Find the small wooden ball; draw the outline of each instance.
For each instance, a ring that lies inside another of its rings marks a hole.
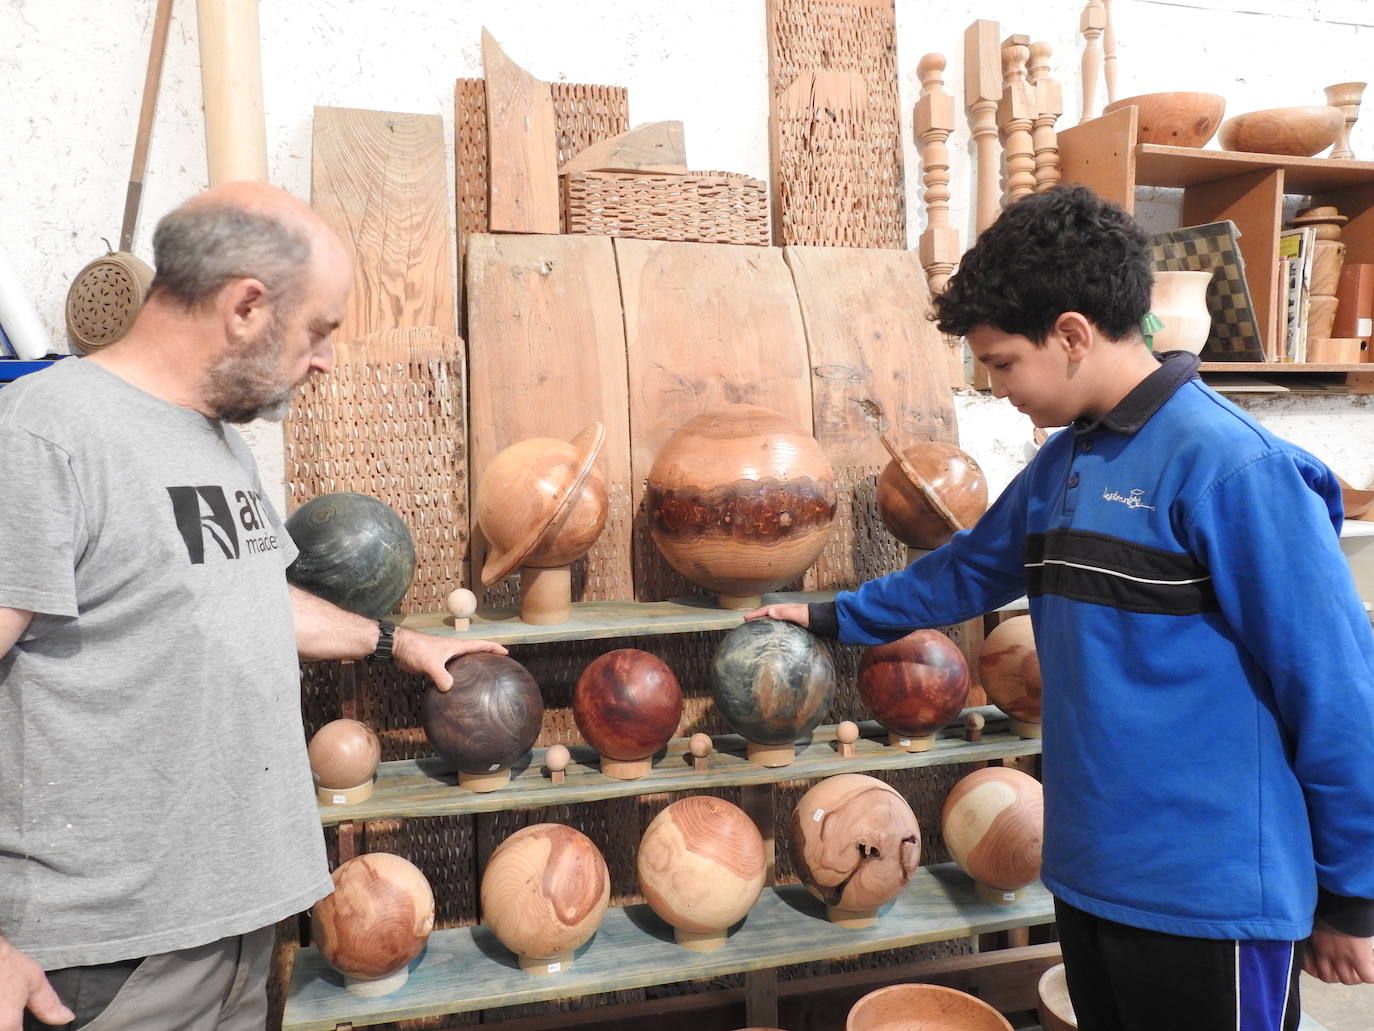
[[[448,693],[431,688],[423,694],[422,714],[425,731],[434,750],[457,767],[461,784],[474,790],[492,790],[508,780],[508,769],[528,753],[539,735],[544,707],[537,683],[524,667],[509,656],[480,653],[456,657],[446,665],[455,682]]]
[[[967,699],[970,680],[966,659],[952,640],[937,630],[923,629],[887,644],[867,648],[861,656],[857,674],[857,687],[864,704],[892,735],[893,743],[909,751],[925,751],[933,745],[937,731],[960,712]]]
[[[944,802],[941,819],[944,839],[955,862],[974,879],[980,896],[990,901],[1014,902],[1023,888],[1039,876],[1043,835],[1043,791],[1039,782],[1021,771],[1005,767],[988,767],[969,774],[956,784]]]
[[[682,714],[683,700],[678,680],[666,663],[656,656],[638,649],[624,648],[605,653],[586,665],[573,691],[574,720],[584,739],[602,756],[601,771],[618,779],[635,779],[649,772],[651,757],[675,735]]]
[[[670,804],[656,816],[644,833],[637,856],[638,881],[649,905],[661,918],[674,927],[678,943],[697,951],[708,951],[724,945],[728,928],[743,918],[761,894],[766,872],[766,856],[763,838],[753,821],[737,806],[713,796],[690,796]]]
[[[571,752],[565,745],[555,744],[547,748],[545,752],[545,766],[553,776],[554,782],[562,782],[564,773],[571,761]]]
[[[387,853],[369,853],[347,860],[332,873],[334,892],[314,905],[311,912],[312,936],[326,962],[348,978],[364,982],[393,977],[404,970],[425,946],[434,922],[434,900],[431,887],[421,871],[402,857]]]
[[[477,598],[474,592],[467,588],[455,588],[445,598],[445,609],[456,620],[467,620],[475,613],[477,606]]]
[[[835,735],[841,747],[841,754],[846,757],[851,757],[854,753],[853,747],[860,735],[858,724],[850,720],[840,721],[836,728]]]
[[[559,824],[534,824],[512,834],[492,854],[481,878],[480,897],[484,920],[498,940],[519,957],[522,968],[532,973],[557,973],[571,964],[574,951],[594,935],[608,907],[610,883],[608,870],[602,853],[588,837],[574,828]]]
[[[364,800],[372,794],[373,780],[380,761],[381,747],[377,736],[366,724],[350,719],[339,719],[326,724],[312,737],[308,746],[308,759],[316,785],[319,800],[328,804],[351,804]]]
[[[695,758],[704,759],[709,755],[713,747],[713,739],[705,733],[696,733],[691,736],[688,746],[690,752]]]
[[[866,926],[876,921],[878,909],[897,897],[919,865],[921,846],[920,830],[912,810],[900,793],[883,781],[861,774],[843,774],[822,780],[805,793],[795,808],[789,827],[789,841],[794,865],[801,880],[814,895],[826,904],[830,920],[850,926]]]
[[[1020,736],[1027,738],[1040,738],[1042,691],[1040,671],[1031,617],[1027,614],[1006,619],[987,635],[979,657],[979,678],[991,702],[1011,717],[1011,730]]]

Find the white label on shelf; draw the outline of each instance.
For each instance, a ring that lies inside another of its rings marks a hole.
[[[340,805],[347,804],[347,799],[345,795],[337,794],[332,796],[332,804]]]
[[[1357,327],[1356,336],[1361,337],[1366,337],[1374,334],[1374,318],[1362,318],[1357,320]]]
[[[561,962],[556,962],[547,965],[547,973],[555,973],[561,971]]]
[[[489,766],[489,772],[494,772],[500,769],[500,763],[494,763]]]
[[[822,807],[815,810],[812,818],[814,822],[819,822],[822,818],[825,811]]]
[[[1002,901],[1007,902],[1011,902],[1016,900],[1016,891],[1004,891],[1002,894]]]
[[[911,745],[911,739],[907,738],[899,738],[899,745],[906,747]]]

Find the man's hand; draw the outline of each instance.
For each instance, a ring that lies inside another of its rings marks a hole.
[[[75,1014],[61,1002],[39,965],[4,939],[0,937],[0,1031],[21,1031],[24,1011],[28,1009],[42,1022],[53,1025],[64,1025],[75,1020]]]
[[[1336,930],[1318,919],[1308,942],[1303,968],[1308,973],[1324,982],[1351,985],[1374,982],[1374,938],[1352,936]]]
[[[753,610],[745,614],[744,619],[747,621],[762,618],[769,618],[791,622],[805,628],[809,626],[809,606],[804,603],[783,603],[767,605]]]
[[[395,634],[393,649],[393,660],[398,667],[406,672],[422,674],[430,677],[439,691],[446,692],[453,686],[453,678],[446,668],[446,663],[459,656],[478,653],[508,654],[506,647],[495,642],[483,640],[462,640],[421,633],[399,626]]]

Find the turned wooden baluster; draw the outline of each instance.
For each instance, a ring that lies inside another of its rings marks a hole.
[[[1044,192],[1058,183],[1061,177],[1055,124],[1063,112],[1063,86],[1050,76],[1051,43],[1035,42],[1030,45],[1030,78],[1035,95],[1037,113],[1032,132],[1034,151],[1036,192]]]
[[[1113,0],[1103,0],[1105,25],[1103,35],[1104,61],[1104,75],[1107,105],[1113,103],[1117,98],[1117,78],[1118,74],[1116,34],[1111,5]]]
[[[930,292],[933,297],[942,291],[960,256],[959,233],[949,222],[949,157],[947,141],[954,128],[955,112],[953,97],[944,90],[943,73],[947,63],[944,55],[933,53],[924,56],[918,64],[921,94],[916,105],[914,119],[917,140],[920,144],[927,226],[919,239],[919,258],[926,273]],[[962,346],[956,338],[946,337],[948,374],[952,385],[963,386],[965,381]]]
[[[978,19],[965,30],[965,100],[975,144],[977,161],[975,219],[976,230],[979,234],[994,222],[1000,212],[997,110],[1002,91],[999,38],[1000,28],[997,22]]]
[[[1085,38],[1085,47],[1082,58],[1082,110],[1080,122],[1090,119],[1094,113],[1097,81],[1102,72],[1103,55],[1101,39],[1106,25],[1106,15],[1103,0],[1089,0],[1080,18],[1080,31]]]
[[[1033,192],[1036,186],[1034,149],[1032,130],[1038,110],[1035,93],[1027,79],[1026,63],[1029,53],[1029,36],[1017,34],[1008,37],[1002,45],[1003,91],[998,110],[998,126],[1002,133],[1007,173],[1006,186],[1006,200],[1008,204]]]

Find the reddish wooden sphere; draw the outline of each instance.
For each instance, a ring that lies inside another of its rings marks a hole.
[[[1004,620],[987,635],[979,657],[980,681],[991,702],[1011,717],[1013,731],[1025,737],[1039,737],[1043,691],[1031,616],[1023,615]]]
[[[358,721],[350,719],[337,719],[323,726],[311,739],[308,746],[309,763],[317,785],[326,789],[349,789],[365,783],[376,773],[381,753],[380,741],[371,728]]]
[[[387,853],[371,853],[355,857],[340,865],[333,873],[334,892],[311,908],[312,936],[326,962],[345,975],[362,981],[386,977],[405,967],[424,948],[434,924],[434,900],[431,887],[421,871],[402,857]]]
[[[446,667],[455,680],[451,691],[426,690],[422,702],[423,724],[432,748],[466,774],[485,774],[507,769],[532,749],[540,731],[544,706],[537,683],[524,667],[509,656],[481,653],[455,657]]]
[[[955,862],[977,882],[980,894],[998,901],[1011,901],[1017,891],[1039,877],[1043,836],[1043,791],[1039,782],[1021,771],[1005,767],[990,767],[972,772],[957,783],[947,797],[942,810],[943,837]]]
[[[909,547],[928,550],[938,548],[949,540],[956,530],[928,501],[918,484],[917,476],[927,483],[962,527],[970,528],[988,507],[986,479],[978,463],[969,455],[953,445],[940,442],[924,442],[909,447],[887,464],[880,475],[877,488],[877,505],[880,516],[890,532]]]
[[[944,634],[932,629],[922,629],[887,644],[867,648],[861,657],[857,675],[857,686],[864,704],[880,723],[897,738],[918,741],[929,747],[932,735],[957,715],[966,703],[970,680],[967,662],[958,647]]]
[[[596,658],[584,668],[574,689],[573,704],[575,722],[584,739],[603,756],[616,760],[638,760],[654,755],[676,732],[683,710],[682,692],[678,680],[666,663],[649,652],[627,648],[614,650]]]
[[[752,405],[734,405],[704,413],[688,421],[665,442],[648,474],[645,506],[652,539],[668,563],[685,578],[722,596],[722,603],[738,607],[794,579],[814,562],[829,536],[836,509],[835,475],[819,443],[809,434],[773,411]]]

